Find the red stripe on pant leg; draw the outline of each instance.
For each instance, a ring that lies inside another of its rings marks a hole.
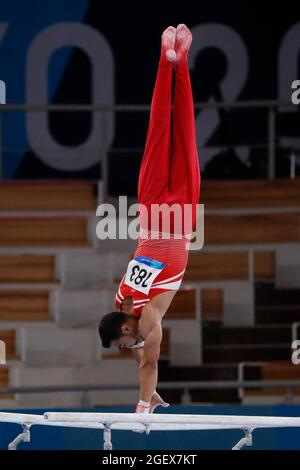
[[[155,86],[152,99],[151,108],[150,119],[145,148],[140,170],[138,188],[138,200],[139,204],[144,204],[150,212],[151,204],[163,202],[166,198],[166,193],[168,188],[170,156],[171,152],[171,135],[172,85],[172,65],[166,61],[164,55],[162,55],[159,64]],[[141,226],[145,226],[145,216],[141,210],[140,217],[140,222]],[[149,229],[149,221],[147,216],[147,224]]]
[[[171,102],[172,80],[172,65],[163,58],[161,58],[159,64],[158,70],[151,106],[150,119],[145,148],[140,170],[138,188],[138,199],[140,203],[145,203],[151,199],[155,199],[156,195],[160,195],[166,184],[168,184],[169,174],[169,166],[171,146]]]
[[[182,204],[192,204],[192,226],[195,227],[196,217],[196,205],[199,201],[200,191],[200,176],[199,161],[197,152],[194,111],[194,105],[191,85],[188,67],[186,58],[183,58],[177,65],[175,83],[174,116],[173,143],[174,141],[173,152],[173,157],[171,167],[171,174],[170,195],[172,200],[180,202]]]

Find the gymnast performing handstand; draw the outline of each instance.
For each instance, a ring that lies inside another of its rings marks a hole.
[[[144,153],[139,174],[138,193],[140,232],[138,247],[121,282],[115,298],[115,311],[104,315],[99,326],[99,333],[104,347],[130,348],[139,365],[140,399],[136,408],[136,413],[150,413],[157,405],[168,406],[156,392],[158,373],[158,362],[162,337],[161,323],[182,281],[187,263],[191,234],[195,228],[200,191],[200,173],[196,142],[193,98],[187,61],[189,49],[192,41],[192,34],[184,24],[179,24],[177,28],[170,26],[163,32],[161,53],[151,107],[150,120]],[[174,100],[172,98],[172,87],[173,77],[175,81]]]

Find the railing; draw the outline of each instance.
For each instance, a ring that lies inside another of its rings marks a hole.
[[[298,331],[300,327],[300,322],[295,322],[293,323],[292,324],[292,342],[293,342],[297,340],[298,340]]]
[[[68,105],[39,105],[17,104],[4,104],[0,106],[0,179],[2,174],[2,137],[1,120],[3,112],[21,111],[30,112],[54,111],[75,112],[94,112],[101,113],[101,124],[99,130],[102,142],[101,147],[103,190],[104,199],[106,200],[108,175],[107,155],[109,146],[108,131],[107,113],[124,113],[147,112],[151,109],[149,105],[116,105],[112,106],[90,105],[80,105],[76,104]],[[290,102],[282,102],[274,100],[223,102],[211,102],[195,103],[195,111],[210,109],[224,109],[228,110],[235,109],[267,109],[267,123],[268,135],[266,143],[257,143],[248,147],[266,147],[268,154],[268,178],[272,180],[275,176],[276,130],[276,114],[279,108],[286,109],[288,108],[295,109],[295,105]],[[296,147],[290,146],[290,178],[295,177],[295,152],[299,150],[299,142]],[[137,149],[127,149],[125,150],[132,151]],[[232,143],[233,147],[236,144]]]
[[[256,380],[241,381],[212,381],[190,382],[163,382],[159,384],[158,390],[183,390],[182,401],[182,405],[191,405],[196,404],[191,402],[190,390],[200,389],[204,390],[213,389],[215,390],[234,389],[242,390],[240,389],[284,388],[286,389],[286,402],[291,403],[293,398],[293,389],[300,388],[300,380],[293,380],[289,381],[283,380],[264,380],[260,381]],[[103,385],[92,385],[64,386],[46,386],[24,387],[2,387],[0,390],[0,397],[5,394],[52,393],[58,393],[77,392],[82,394],[81,406],[88,407],[89,403],[87,393],[91,391],[105,391],[138,390],[139,384],[125,384]]]

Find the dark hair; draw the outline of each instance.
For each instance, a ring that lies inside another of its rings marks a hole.
[[[103,348],[109,348],[111,345],[111,341],[119,339],[122,335],[121,327],[126,321],[129,316],[122,312],[112,312],[105,315],[100,322],[98,330],[99,331],[99,335],[102,341]]]

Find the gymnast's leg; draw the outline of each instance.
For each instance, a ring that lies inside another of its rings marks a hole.
[[[151,204],[159,204],[165,201],[168,188],[169,176],[169,170],[171,154],[171,122],[172,100],[172,85],[173,63],[176,58],[175,49],[176,29],[170,25],[162,34],[162,46],[157,75],[151,106],[150,119],[145,148],[140,170],[138,186],[138,203],[146,206],[150,212]],[[143,214],[140,214],[140,218],[141,228],[146,219],[143,218]]]
[[[176,49],[177,56],[175,82],[174,111],[173,144],[173,152],[171,169],[170,190],[170,195],[174,203],[178,202],[182,205],[187,204],[191,205],[191,229],[195,229],[196,219],[196,206],[199,202],[200,190],[200,176],[199,163],[197,151],[195,126],[194,105],[191,85],[187,60],[188,56],[188,52],[192,41],[192,34],[184,24],[177,26]]]

